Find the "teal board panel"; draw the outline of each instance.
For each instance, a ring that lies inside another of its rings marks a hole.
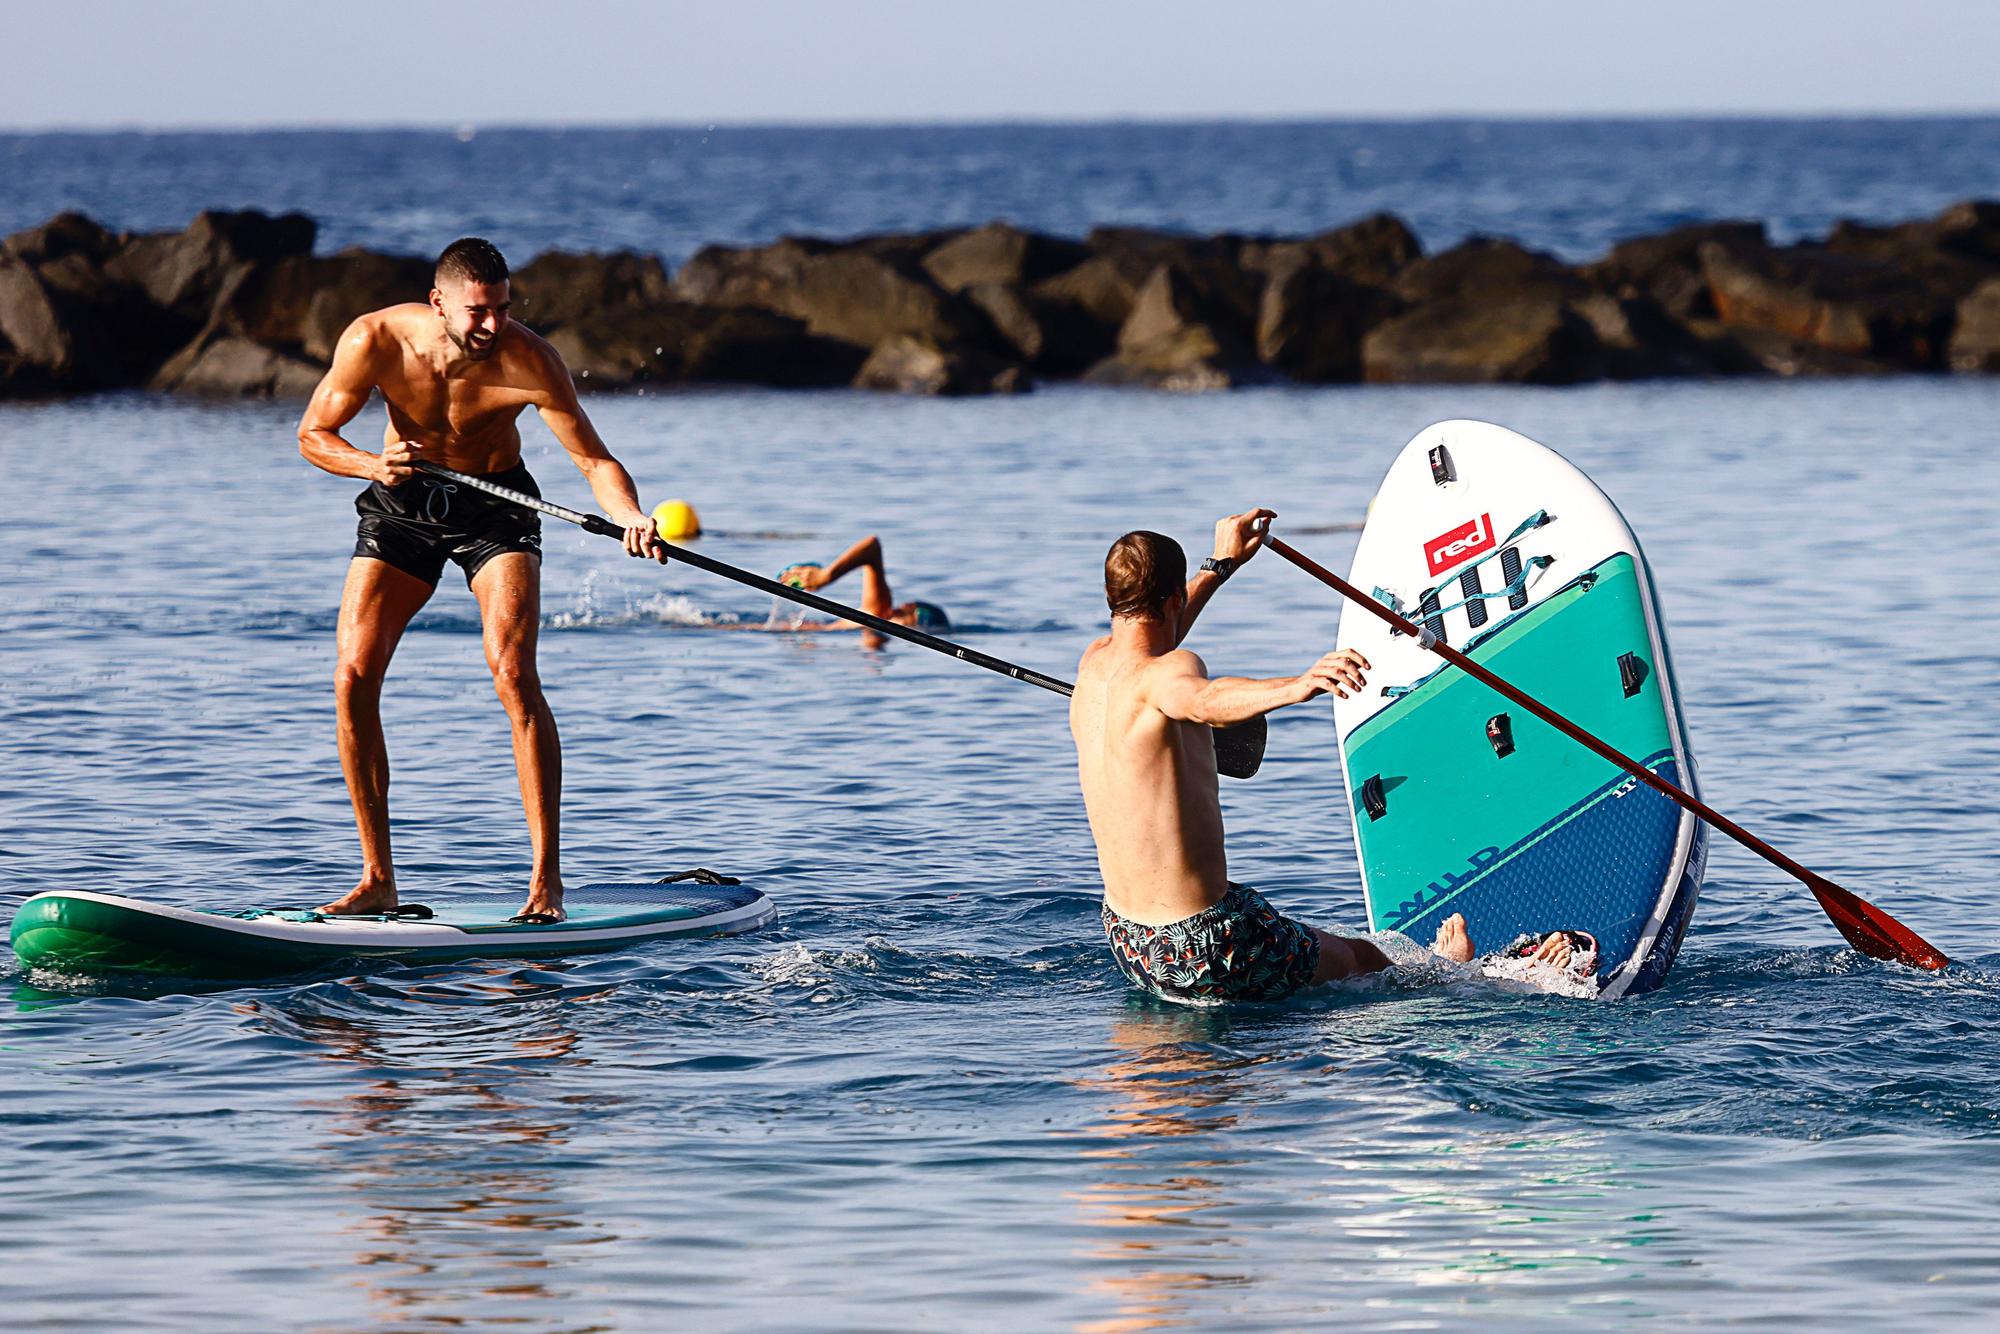
[[[1519,932],[1578,926],[1599,936],[1605,971],[1632,957],[1664,892],[1678,883],[1683,812],[1667,799],[1469,676],[1447,667],[1354,729],[1345,748],[1372,925],[1422,935],[1452,912],[1464,912],[1479,947],[1498,947]],[[1472,644],[1471,658],[1677,785],[1685,782],[1674,753],[1674,726],[1653,655],[1640,579],[1631,555],[1616,555]],[[1372,819],[1357,795],[1369,778],[1380,778],[1386,811]],[[1488,721],[1506,714],[1514,749],[1502,757],[1488,738]],[[1637,689],[1628,696],[1618,659],[1629,653],[1640,670]]]

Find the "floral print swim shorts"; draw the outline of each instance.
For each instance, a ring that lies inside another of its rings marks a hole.
[[[1252,888],[1231,883],[1222,899],[1211,908],[1176,922],[1156,927],[1129,921],[1104,905],[1101,918],[1118,967],[1132,984],[1167,1000],[1196,1005],[1214,1005],[1233,1000],[1269,1001],[1285,998],[1311,983],[1319,961],[1320,943],[1312,931],[1278,913]]]

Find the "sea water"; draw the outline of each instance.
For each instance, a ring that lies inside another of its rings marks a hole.
[[[1800,885],[1721,838],[1680,964],[1657,994],[1615,1003],[1376,979],[1292,1004],[1195,1013],[1133,994],[1113,969],[1097,922],[1098,887],[1059,697],[908,645],[722,628],[766,619],[763,595],[548,522],[541,663],[565,745],[565,873],[572,883],[712,866],[765,888],[780,914],[762,933],[551,964],[380,965],[226,989],[0,975],[0,1182],[9,1320],[127,1328],[1262,1328],[1840,1321],[1919,1329],[1973,1324],[2000,1301],[2000,949],[1992,872],[2000,560],[1992,532],[1999,380],[1900,378],[1859,382],[1255,390],[1193,399],[1072,387],[985,402],[760,392],[592,398],[588,408],[649,499],[687,497],[714,531],[703,552],[763,573],[879,532],[896,595],[941,602],[978,650],[1061,676],[1105,622],[1097,571],[1110,538],[1140,525],[1177,535],[1198,557],[1220,512],[1267,503],[1302,550],[1342,570],[1360,517],[1396,448],[1430,420],[1497,420],[1564,451],[1622,505],[1653,562],[1707,799],[1740,823],[1909,923],[1956,960],[1927,975],[1850,952]],[[190,906],[311,905],[351,884],[357,849],[333,743],[333,626],[358,487],[307,468],[292,444],[296,405],[207,406],[121,396],[0,408],[0,890],[94,889]],[[482,662],[473,601],[452,570],[398,651],[385,700],[399,869],[411,899],[522,885],[529,861],[503,717]],[[1224,787],[1233,874],[1311,922],[1363,927],[1349,813],[1326,705],[1276,714],[1264,772]],[[1342,609],[1329,591],[1268,554],[1231,579],[1189,641],[1216,672],[1290,674],[1329,647]],[[551,499],[588,508],[583,482],[531,417],[526,456]]]
[[[629,562],[607,541],[549,522],[541,663],[565,742],[565,871],[572,883],[714,866],[764,887],[781,915],[761,934],[546,965],[383,966],[219,990],[27,976],[0,962],[0,1209],[7,1319],[95,1328],[1302,1328],[1866,1320],[1904,1329],[1974,1324],[2000,1300],[1999,894],[1992,886],[2000,558],[1993,537],[2000,380],[1906,378],[1851,383],[1264,389],[1193,400],[1075,388],[973,403],[762,391],[591,399],[590,410],[648,498],[694,501],[711,554],[765,574],[879,532],[897,596],[941,602],[980,651],[1061,676],[1104,622],[1097,572],[1110,538],[1139,525],[1175,533],[1198,557],[1219,511],[1268,503],[1295,544],[1338,571],[1394,450],[1431,420],[1483,416],[1548,442],[1596,477],[1648,543],[1707,799],[1747,827],[1904,920],[1955,957],[1951,971],[1917,975],[1849,952],[1802,887],[1722,838],[1680,963],[1662,991],[1618,1004],[1378,979],[1287,1006],[1188,1012],[1129,992],[1109,962],[1060,698],[907,645],[763,632],[768,599],[694,570]],[[2000,194],[2000,119],[1486,122],[0,136],[0,234],[78,207],[121,229],[177,229],[202,207],[303,208],[321,220],[321,244],[431,253],[462,232],[489,233],[518,260],[546,248],[644,250],[678,263],[702,244],[1010,220],[1072,235],[1100,223],[1302,233],[1391,208],[1437,249],[1484,231],[1581,259],[1621,237],[1703,218],[1759,217],[1783,240]],[[353,883],[355,836],[333,746],[332,633],[358,489],[297,459],[294,405],[206,406],[118,396],[0,409],[0,894],[82,887],[194,906],[315,904]],[[529,859],[507,739],[463,581],[452,571],[399,650],[385,701],[399,869],[412,899],[521,885]],[[1314,703],[1276,716],[1264,772],[1224,787],[1233,872],[1309,921],[1364,926],[1329,709]],[[1293,673],[1330,645],[1341,609],[1328,590],[1268,555],[1232,579],[1190,641],[1217,672]],[[588,509],[586,488],[531,417],[526,456],[552,499]]]
[[[1917,119],[1492,120],[835,127],[660,126],[617,129],[497,129],[182,133],[0,134],[0,236],[39,223],[60,209],[82,209],[116,229],[177,230],[202,208],[301,209],[319,220],[322,253],[351,245],[430,256],[463,233],[487,235],[518,263],[543,250],[640,250],[679,264],[705,243],[760,244],[789,232],[824,236],[976,225],[994,218],[1072,236],[1106,223],[1213,232],[1306,234],[1382,209],[1404,216],[1433,251],[1477,234],[1504,235],[1575,261],[1599,254],[1615,240],[1695,221],[1742,217],[1766,222],[1777,241],[1820,235],[1842,217],[1885,223],[1930,215],[1958,199],[2000,196],[2000,116]]]

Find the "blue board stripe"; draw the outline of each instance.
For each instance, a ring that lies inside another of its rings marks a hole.
[[[1628,958],[1637,945],[1664,880],[1665,866],[1642,911],[1612,922],[1602,919],[1605,884],[1638,874],[1653,878],[1650,870],[1635,863],[1632,849],[1672,849],[1682,812],[1673,802],[1622,772],[1505,848],[1484,848],[1472,856],[1470,874],[1445,873],[1383,915],[1383,926],[1405,932],[1450,907],[1479,922],[1483,946],[1498,943],[1522,932],[1575,927],[1594,931],[1603,947],[1602,966],[1607,970]],[[1648,756],[1641,763],[1668,781],[1678,783],[1678,768],[1670,747]],[[1594,875],[1578,875],[1582,867],[1598,868]]]

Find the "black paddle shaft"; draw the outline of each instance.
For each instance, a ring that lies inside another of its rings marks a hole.
[[[1067,682],[751,572],[662,539],[670,558],[767,593],[864,626],[882,634],[908,642],[1067,697],[1075,688]],[[482,479],[420,460],[413,465],[422,472],[479,490],[510,502],[578,525],[590,532],[622,540],[625,529],[603,517],[579,512]],[[1265,741],[1264,719],[1215,731],[1219,771],[1233,777],[1248,778],[1260,767]]]

